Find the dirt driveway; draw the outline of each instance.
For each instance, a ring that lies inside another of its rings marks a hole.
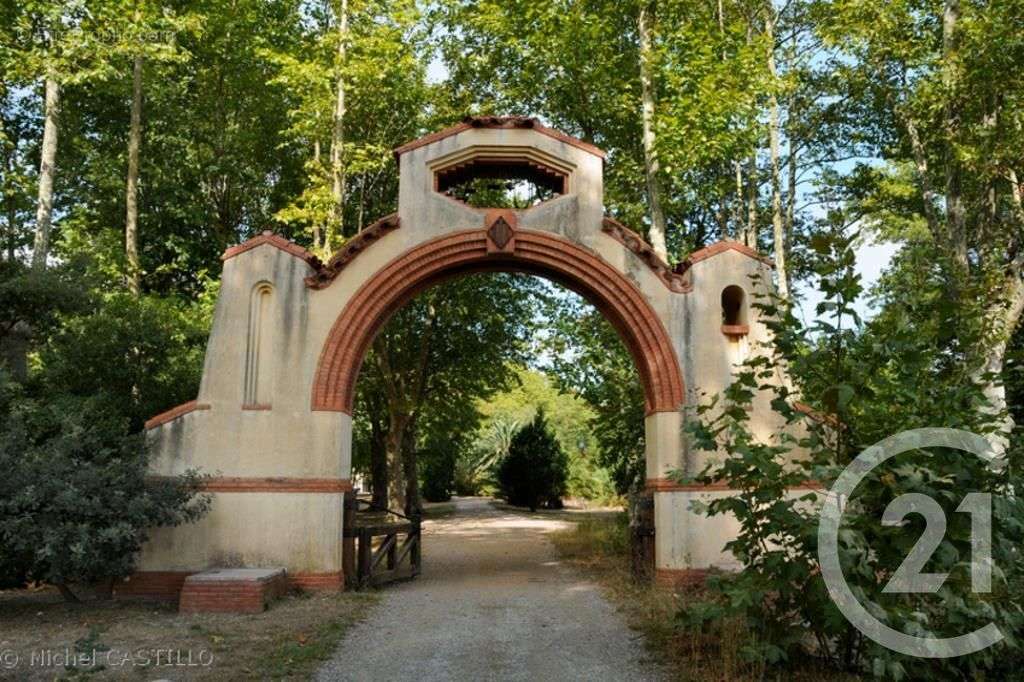
[[[380,603],[365,621],[349,632],[331,661],[319,672],[318,680],[661,680],[660,671],[647,658],[640,638],[601,595],[597,586],[561,564],[546,534],[565,528],[567,522],[495,508],[488,499],[455,498],[456,512],[451,517],[425,522],[424,573],[417,580],[384,589]]]

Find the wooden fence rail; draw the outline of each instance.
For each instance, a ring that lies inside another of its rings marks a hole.
[[[364,500],[359,500],[353,492],[345,493],[344,518],[343,557],[346,580],[350,587],[357,589],[380,585],[395,581],[414,578],[421,572],[421,520],[417,517],[411,517],[386,509],[376,509]]]

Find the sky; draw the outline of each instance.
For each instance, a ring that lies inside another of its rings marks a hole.
[[[862,279],[862,285],[865,292],[869,291],[886,269],[899,248],[897,244],[890,242],[861,244],[856,250],[856,269]],[[815,281],[801,282],[796,288],[796,292],[804,323],[811,323],[816,317],[815,311],[817,304],[824,299],[815,288]],[[866,295],[862,295],[854,307],[863,320],[867,320],[874,315]]]

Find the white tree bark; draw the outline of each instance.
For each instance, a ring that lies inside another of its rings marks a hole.
[[[786,234],[781,195],[780,146],[780,127],[778,99],[773,89],[778,81],[775,58],[774,23],[774,11],[769,5],[765,22],[765,31],[768,45],[767,64],[773,87],[769,100],[769,139],[771,170],[772,212],[774,253],[775,268],[777,275],[777,287],[779,296],[785,299],[789,298],[788,272],[786,265]]]
[[[325,247],[330,251],[334,249],[337,237],[344,234],[345,173],[344,164],[344,121],[346,112],[344,67],[346,63],[348,32],[348,0],[340,0],[338,15],[338,46],[337,50],[338,68],[336,87],[336,99],[333,120],[333,129],[331,151],[332,195],[334,204],[333,219],[327,228],[325,236]]]
[[[46,267],[49,252],[52,221],[54,179],[56,171],[56,158],[58,143],[60,96],[60,85],[54,77],[47,77],[45,81],[44,128],[38,186],[38,197],[32,265],[36,269],[42,269]]]
[[[319,219],[315,219],[312,226],[313,248],[314,252],[319,253],[323,246],[322,239],[321,225]],[[314,139],[314,167],[319,176],[321,168],[321,144],[319,139]]]
[[[651,70],[653,31],[653,23],[652,19],[653,3],[643,5],[640,10],[638,22],[640,49],[640,68],[642,99],[642,139],[645,162],[645,171],[651,222],[649,233],[651,245],[657,255],[667,262],[668,258],[666,239],[666,221],[661,205],[660,188],[658,176],[659,165],[655,149],[656,137],[654,126],[655,109],[656,105],[653,81]]]
[[[988,403],[987,408],[990,414],[996,415],[999,427],[998,432],[988,437],[997,455],[1004,455],[1009,445],[1009,439],[1015,424],[1008,410],[1005,385],[1002,378],[1008,345],[1024,313],[1024,283],[1018,273],[1008,277],[1003,299],[987,314],[995,326],[995,340],[987,351],[984,361],[975,378],[982,386],[982,391]]]

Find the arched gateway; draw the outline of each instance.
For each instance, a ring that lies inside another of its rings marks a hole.
[[[225,252],[222,281],[198,399],[153,418],[146,426],[156,446],[153,474],[174,474],[195,466],[215,476],[207,488],[215,497],[210,514],[197,524],[156,531],[144,549],[130,591],[172,596],[188,575],[213,567],[286,567],[291,581],[304,587],[342,587],[342,496],[350,487],[353,398],[360,364],[374,336],[391,314],[419,292],[443,279],[479,271],[518,271],[544,276],[575,290],[596,305],[619,332],[636,362],[646,394],[647,485],[655,494],[657,578],[671,582],[707,567],[728,563],[721,546],[735,532],[729,521],[694,515],[689,502],[730,492],[672,483],[668,475],[675,470],[694,472],[700,465],[682,433],[684,406],[725,388],[739,363],[768,333],[749,304],[755,279],[765,283],[770,264],[747,246],[723,241],[696,253],[681,265],[671,269],[634,233],[603,214],[603,151],[528,119],[482,117],[399,147],[400,187],[398,212],[364,229],[327,264],[279,236],[265,233]],[[524,210],[473,208],[457,199],[453,187],[477,177],[525,177],[546,190],[548,199]],[[754,426],[768,438],[776,426],[764,401],[755,402]]]

